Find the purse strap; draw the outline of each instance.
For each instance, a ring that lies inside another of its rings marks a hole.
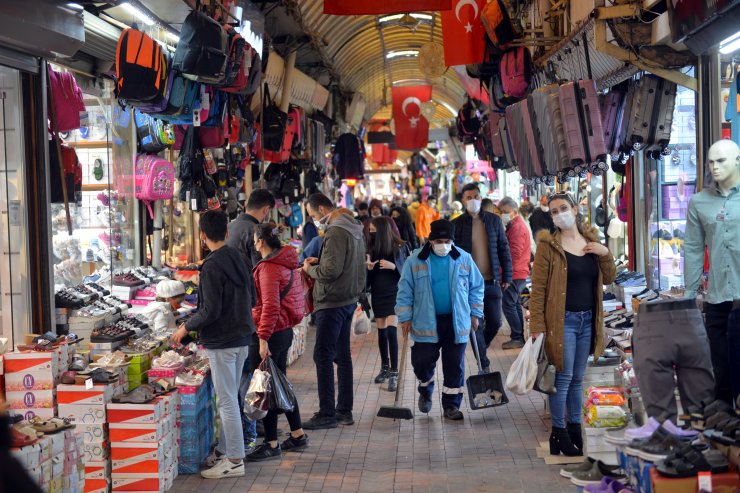
[[[279,297],[280,300],[282,300],[286,297],[292,286],[294,277],[294,271],[295,270],[291,269],[290,277],[288,282],[286,286],[281,291]]]

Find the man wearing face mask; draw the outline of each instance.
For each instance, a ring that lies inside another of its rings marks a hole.
[[[526,285],[526,280],[529,276],[531,248],[530,234],[523,219],[519,214],[517,203],[510,197],[505,197],[498,203],[502,213],[502,221],[506,229],[506,235],[509,245],[513,268],[512,281],[509,287],[504,291],[502,300],[503,312],[511,329],[511,339],[502,345],[502,349],[517,349],[524,346],[524,318],[520,303],[521,295]]]
[[[275,199],[271,192],[265,189],[255,189],[250,195],[246,205],[246,212],[241,214],[233,221],[229,224],[228,229],[229,235],[226,241],[227,245],[237,249],[246,256],[251,270],[261,259],[260,253],[255,250],[253,238],[256,225],[266,220],[269,216],[270,212],[275,206]],[[256,293],[253,289],[252,294],[252,300],[256,299]]]
[[[439,219],[440,215],[436,207],[437,205],[437,201],[436,197],[430,195],[427,198],[426,202],[421,204],[416,212],[416,234],[420,239],[420,243],[424,243],[430,234],[431,223]]]
[[[451,221],[439,220],[432,223],[428,242],[407,259],[399,283],[395,309],[405,338],[410,334],[414,344],[411,349],[411,361],[418,383],[418,407],[420,412],[429,413],[431,409],[436,363],[441,353],[443,374],[442,403],[445,419],[462,420],[464,414],[459,410],[464,390],[464,359],[466,346],[471,333],[478,329],[479,320],[483,315],[484,280],[470,255],[454,246],[455,226]]]
[[[496,215],[481,209],[482,200],[477,183],[470,183],[463,187],[462,202],[466,209],[466,213],[454,220],[455,230],[455,244],[464,251],[470,253],[485,282],[484,305],[484,328],[476,333],[481,362],[485,371],[490,371],[490,361],[487,356],[487,349],[497,334],[502,322],[502,292],[508,288],[512,279],[512,263],[507,239],[501,219]]]
[[[555,231],[555,225],[549,211],[548,200],[548,195],[543,195],[540,199],[539,206],[535,208],[529,219],[529,221],[533,236],[536,240],[538,233],[542,230],[548,230],[552,235]]]

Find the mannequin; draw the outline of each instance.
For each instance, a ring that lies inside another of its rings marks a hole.
[[[710,147],[707,158],[707,165],[715,182],[692,197],[689,204],[685,240],[685,282],[687,296],[695,296],[699,289],[703,272],[705,245],[708,249],[710,266],[709,279],[704,301],[705,323],[711,351],[712,364],[714,372],[716,398],[732,403],[740,393],[740,146],[731,140],[719,140]]]

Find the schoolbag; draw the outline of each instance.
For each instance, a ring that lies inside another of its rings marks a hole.
[[[492,0],[483,7],[480,17],[488,37],[495,48],[502,50],[520,35],[513,24],[509,13],[506,6],[502,0]]]
[[[292,213],[288,221],[290,226],[294,228],[300,227],[303,223],[303,216],[300,204],[296,202],[292,204]]]
[[[159,102],[165,97],[167,86],[168,70],[166,58],[160,45],[146,34],[133,28],[123,30],[119,38],[116,54],[116,82],[115,94],[117,98],[130,102],[154,103]]]
[[[280,196],[281,192],[282,174],[281,164],[277,163],[271,163],[264,172],[265,188],[271,192],[274,196]]]
[[[186,77],[199,82],[217,85],[222,83],[225,79],[228,61],[229,37],[225,29],[217,22],[197,8],[188,15],[183,23],[172,66]]]
[[[242,94],[248,96],[254,94],[259,87],[262,77],[262,63],[260,55],[253,49],[251,50],[251,63],[247,86],[241,93]]]
[[[249,65],[251,65],[251,54],[248,43],[231,25],[225,25],[224,27],[227,31],[229,43],[229,54],[225,78],[220,85],[224,91],[235,93],[244,89],[248,84]]]
[[[137,130],[137,139],[140,152],[147,153],[157,153],[167,148],[167,146],[160,137],[160,131],[158,127],[157,122],[153,117],[136,109],[134,118]]]
[[[527,47],[521,46],[506,51],[501,58],[499,67],[502,89],[507,96],[517,98],[522,98],[526,96],[532,81],[532,60],[530,51]]]
[[[181,73],[174,73],[170,75],[172,81],[166,108],[160,112],[152,112],[154,117],[176,124],[191,124],[193,121],[193,110],[200,108],[200,83],[186,78]]]
[[[185,181],[199,181],[204,177],[205,157],[199,139],[196,127],[190,125],[185,132],[179,156],[178,179]]]
[[[481,123],[475,107],[470,99],[460,108],[456,120],[456,124],[458,131],[458,136],[464,144],[472,144],[480,131]]]
[[[264,87],[262,114],[262,129],[261,142],[264,150],[278,152],[282,149],[288,117],[287,113],[283,112],[272,99],[269,90],[269,86],[265,82]]]
[[[140,200],[144,201],[148,209],[151,218],[153,213],[151,206],[151,201],[162,200],[167,200],[172,198],[174,193],[175,173],[173,164],[166,160],[153,155],[138,155],[135,166],[135,197]]]
[[[483,34],[485,46],[483,60],[483,62],[476,64],[470,64],[466,65],[467,74],[472,78],[479,79],[481,82],[490,80],[499,70],[500,55],[501,51],[493,45],[488,36]]]
[[[54,116],[56,121],[56,127],[54,127],[52,121],[52,130],[59,132],[65,132],[80,128],[80,112],[86,110],[83,97],[81,90],[77,84],[73,74],[64,72],[57,72],[49,67],[49,75],[51,94],[52,100],[48,103],[53,105]]]

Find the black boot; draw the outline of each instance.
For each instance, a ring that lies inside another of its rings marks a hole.
[[[388,387],[388,391],[393,392],[397,391],[398,381],[398,370],[391,370],[389,374]]]
[[[567,430],[571,443],[580,450],[583,450],[583,441],[580,423],[567,423]]]
[[[380,384],[384,383],[387,379],[389,375],[389,366],[387,365],[383,365],[379,374],[375,377],[374,381],[376,384]]]
[[[582,456],[583,454],[581,450],[575,447],[575,445],[571,442],[567,428],[561,428],[553,427],[551,433],[549,440],[550,448],[550,455],[558,455],[561,453],[566,456]]]

